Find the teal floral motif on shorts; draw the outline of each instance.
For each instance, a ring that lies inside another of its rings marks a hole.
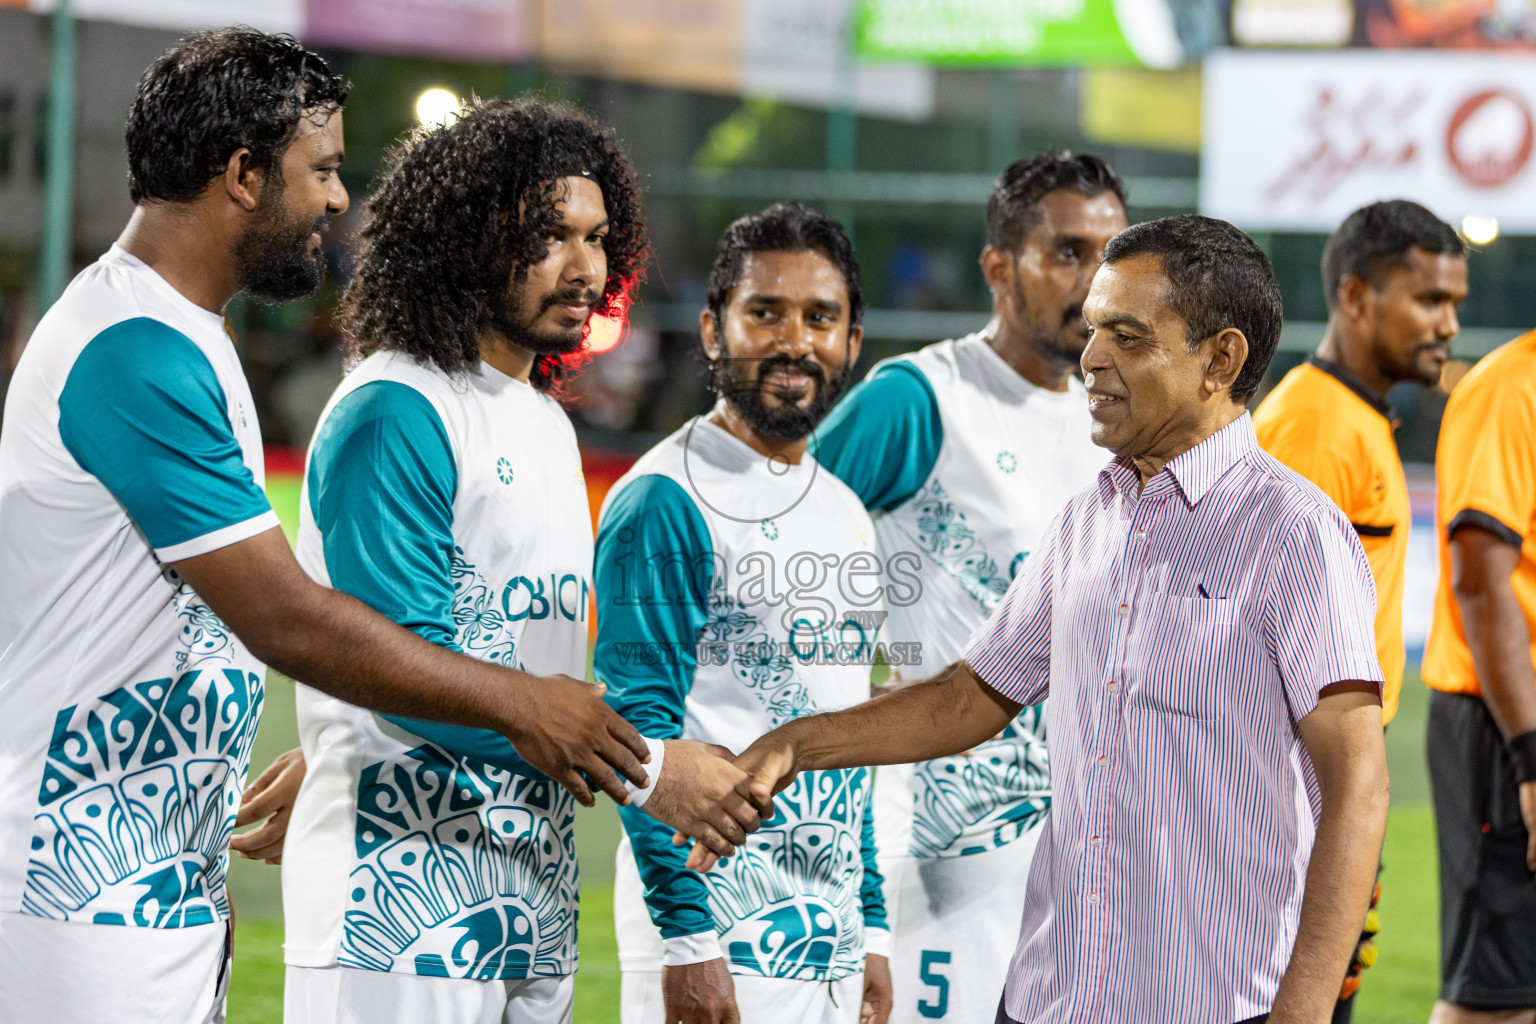
[[[996,458],[996,462],[999,468],[1006,474],[1012,474],[1016,471],[1018,464],[1018,460],[1016,455],[1010,451],[1005,450],[998,453]]]
[[[355,832],[357,865],[351,873],[339,962],[353,967],[437,977],[487,980],[564,976],[575,968],[578,876],[574,836],[574,797],[546,778],[535,778],[452,754],[430,743],[388,760],[366,766],[360,774]]]
[[[510,463],[506,458],[502,457],[497,460],[496,468],[498,479],[505,485],[509,485],[513,482],[514,474],[513,468]]]

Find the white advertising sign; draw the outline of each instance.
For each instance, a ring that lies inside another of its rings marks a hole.
[[[1501,231],[1536,233],[1536,59],[1488,52],[1376,52],[1359,50],[1309,54],[1223,50],[1209,55],[1204,67],[1200,210],[1252,230],[1331,231],[1352,210],[1379,199],[1402,198],[1417,200],[1454,225],[1467,215],[1497,217]]]
[[[299,33],[304,26],[304,0],[267,0],[254,4],[244,0],[72,0],[71,9],[75,17],[183,31],[198,28],[213,28],[241,24],[271,32]],[[50,12],[57,6],[57,0],[28,0],[27,6],[33,11]]]

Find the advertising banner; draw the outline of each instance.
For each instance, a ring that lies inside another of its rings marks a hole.
[[[73,17],[182,31],[200,28],[213,28],[241,24],[270,32],[300,33],[303,27],[305,0],[267,0],[257,5],[244,0],[103,0],[72,0],[70,7]],[[29,0],[28,9],[42,13],[51,12],[56,6],[55,0]]]
[[[859,0],[856,28],[856,53],[867,58],[916,60],[945,65],[1020,66],[1106,64],[1172,67],[1204,47],[1194,40],[1180,41],[1185,32],[1180,13],[1199,13],[1205,7],[1197,0]]]
[[[530,57],[534,48],[531,0],[304,0],[305,22],[302,37],[309,44],[355,50],[442,57],[459,60],[518,61]]]
[[[740,44],[740,0],[540,0],[540,56],[563,70],[704,91],[734,92],[739,80]]]
[[[1536,169],[1531,161],[1536,134],[1536,61],[1508,54],[1480,53],[1351,51],[1307,54],[1226,50],[1208,56],[1204,72],[1200,210],[1206,214],[1259,230],[1330,231],[1352,210],[1373,201],[1398,197],[1415,199],[1455,225],[1468,215],[1496,217],[1503,231],[1536,232]]]

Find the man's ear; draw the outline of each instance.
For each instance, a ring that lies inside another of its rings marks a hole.
[[[1247,339],[1239,329],[1228,327],[1219,332],[1206,343],[1207,365],[1204,381],[1205,390],[1213,395],[1229,392],[1247,361],[1249,350]]]
[[[1369,283],[1357,274],[1347,273],[1341,277],[1336,294],[1336,306],[1339,312],[1349,319],[1356,320],[1366,315],[1374,295],[1374,290]]]
[[[249,212],[258,205],[262,188],[267,184],[267,172],[252,166],[252,152],[243,147],[233,152],[227,161],[222,180],[226,192],[233,201]]]
[[[711,310],[706,309],[700,312],[699,325],[699,330],[707,360],[712,363],[717,362],[723,352],[716,319]]]
[[[850,370],[856,364],[860,354],[864,333],[863,326],[860,325],[852,328],[849,334],[847,350],[847,369]]]
[[[979,257],[978,262],[986,282],[994,297],[1006,293],[1011,280],[1010,275],[1015,256],[1011,251],[987,245]]]

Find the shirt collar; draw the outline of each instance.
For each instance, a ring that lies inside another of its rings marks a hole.
[[[1333,377],[1378,413],[1396,425],[1396,419],[1390,405],[1358,377],[1339,364],[1321,358],[1312,352],[1306,358],[1306,362]]]
[[[1141,496],[1157,496],[1174,491],[1180,492],[1191,507],[1198,504],[1229,469],[1258,448],[1251,416],[1245,411],[1239,418],[1171,460],[1142,489]],[[1136,499],[1139,474],[1129,459],[1115,458],[1101,471],[1099,479],[1100,494],[1107,498],[1111,489],[1131,499]]]

